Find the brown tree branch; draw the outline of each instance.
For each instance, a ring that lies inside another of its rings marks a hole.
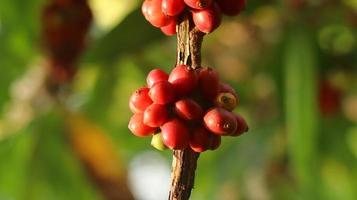
[[[191,194],[191,191],[194,185],[195,172],[197,165],[197,161],[199,157],[199,153],[194,152],[189,147],[183,150],[174,150],[173,154],[171,187],[168,200],[188,200]],[[177,27],[177,64],[185,64],[189,66],[192,70],[199,68],[201,65],[201,46],[203,39],[204,34],[195,28],[191,28],[192,24],[189,14],[184,14],[182,18]]]

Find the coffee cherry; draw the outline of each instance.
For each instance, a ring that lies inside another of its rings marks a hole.
[[[199,153],[203,152],[211,148],[212,138],[211,136],[215,136],[212,134],[202,126],[198,126],[200,127],[196,127],[192,132],[190,140],[190,143],[189,143],[192,150]]]
[[[235,116],[235,118],[237,122],[237,128],[235,132],[230,135],[233,136],[239,136],[248,131],[248,129],[249,129],[247,124],[245,120],[242,116],[238,114],[234,114]]]
[[[245,0],[216,0],[216,2],[220,8],[223,14],[230,16],[234,16],[239,14],[245,7],[246,3]]]
[[[143,137],[148,136],[154,133],[157,129],[157,128],[150,127],[144,124],[143,121],[143,113],[135,113],[131,118],[128,125],[129,130],[135,135],[139,137]]]
[[[188,121],[193,120],[199,120],[202,118],[203,114],[203,110],[201,106],[198,103],[191,99],[188,98],[177,101],[175,104],[175,113],[181,118]]]
[[[145,87],[142,87],[135,91],[131,96],[129,102],[129,106],[131,110],[133,113],[137,113],[144,112],[144,111],[147,107],[153,103],[153,102],[151,99],[148,94],[149,92],[149,88]]]
[[[187,147],[188,146],[190,137],[188,128],[186,124],[182,121],[176,118],[169,121],[162,126],[161,127],[162,135],[162,139],[164,144],[171,149],[183,149]]]
[[[174,20],[167,25],[160,28],[163,33],[168,36],[171,36],[176,34],[176,20]]]
[[[162,0],[162,12],[167,15],[171,16],[175,16],[179,14],[184,10],[185,6],[184,0]]]
[[[220,25],[221,21],[221,12],[218,6],[214,3],[213,4],[211,7],[201,10],[196,10],[192,11],[192,15],[193,21],[196,26],[201,32],[206,33],[210,33],[212,32]]]
[[[216,70],[215,70],[211,68],[205,67],[200,69],[198,77],[199,77],[199,85],[200,91],[205,99],[209,100],[213,100],[217,95],[219,90],[219,76]]]
[[[155,83],[162,81],[167,81],[168,79],[168,74],[160,69],[154,69],[152,70],[151,70],[147,76],[146,83],[147,81],[147,85],[150,89]]]
[[[180,96],[184,96],[189,94],[194,90],[197,85],[198,79],[197,75],[194,70],[188,69],[190,68],[186,65],[177,65],[172,71],[169,76],[168,82],[172,83],[176,93]]]
[[[172,84],[166,81],[162,81],[157,83],[152,86],[149,92],[149,95],[154,103],[158,104],[162,104],[165,105],[171,103],[175,100],[175,96],[174,89]]]
[[[167,148],[164,143],[163,143],[161,134],[159,133],[154,135],[153,136],[151,141],[151,145],[158,150],[163,151],[167,149]]]
[[[187,5],[192,8],[197,9],[202,9],[206,8],[212,4],[212,0],[184,0],[184,1],[186,4]]]
[[[144,124],[145,124],[151,127],[158,127],[162,125],[167,122],[169,118],[169,114],[167,109],[166,106],[158,104],[153,104],[146,108],[146,109],[144,113]]]
[[[210,150],[214,150],[218,149],[221,144],[221,136],[215,135],[212,134],[211,139],[211,141]]]
[[[238,103],[236,98],[233,94],[229,93],[219,93],[216,98],[215,100],[215,104],[218,108],[219,107],[223,108],[229,111],[231,111],[235,109]]]
[[[161,9],[162,0],[145,0],[143,4],[142,5],[142,12],[147,21],[148,21],[154,26],[159,28],[164,26],[170,23],[173,19],[173,18],[164,14]]]
[[[229,93],[233,94],[236,98],[238,101],[238,96],[234,88],[232,87],[228,84],[224,83],[220,83],[219,86],[219,93]]]
[[[230,112],[221,108],[213,108],[206,113],[204,117],[204,123],[207,129],[214,133],[218,135],[229,135],[235,132],[237,128],[237,121],[233,113]]]

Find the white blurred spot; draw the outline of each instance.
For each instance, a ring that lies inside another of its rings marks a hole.
[[[131,161],[129,169],[129,183],[134,195],[136,200],[165,200],[168,198],[168,194],[170,181],[170,166],[163,156],[159,153],[151,151],[149,151],[138,155]]]

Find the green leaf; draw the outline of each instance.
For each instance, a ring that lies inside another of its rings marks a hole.
[[[130,14],[110,32],[91,46],[85,56],[85,61],[93,63],[112,63],[118,59],[124,54],[128,54],[139,51],[146,47],[153,42],[164,37],[162,33],[156,28],[152,26],[146,21],[141,12],[139,8]]]
[[[293,172],[296,176],[300,189],[301,194],[304,198],[316,196],[316,180],[317,172],[316,168],[317,160],[316,150],[317,146],[317,125],[318,121],[317,106],[317,80],[316,71],[317,67],[314,43],[311,39],[309,32],[305,31],[300,25],[298,29],[293,29],[290,33],[287,43],[285,58],[285,92],[286,114],[288,136],[289,152],[291,160],[291,165]]]

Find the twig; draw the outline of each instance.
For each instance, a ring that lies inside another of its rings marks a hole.
[[[188,200],[191,194],[191,191],[194,185],[195,172],[197,165],[197,161],[199,157],[199,153],[194,152],[189,147],[183,150],[174,150],[173,154],[172,171],[172,178],[171,187],[168,200]],[[185,64],[189,66],[192,70],[199,68],[201,64],[201,46],[203,39],[204,34],[195,28],[191,28],[191,22],[188,14],[184,14],[177,28],[177,64]]]

